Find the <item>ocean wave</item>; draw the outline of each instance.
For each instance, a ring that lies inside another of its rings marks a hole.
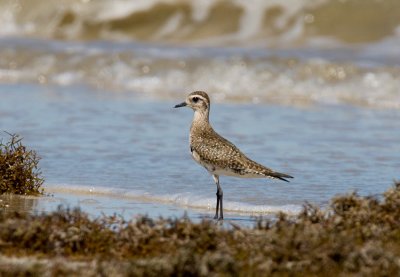
[[[367,43],[379,41],[396,35],[396,31],[400,25],[400,2],[396,0],[377,1],[373,0],[360,1],[356,0],[337,1],[333,0],[294,0],[288,1],[268,0],[203,1],[189,0],[143,0],[139,1],[115,0],[94,1],[90,0],[62,0],[58,1],[34,0],[5,0],[0,2],[0,21],[2,25],[0,35],[26,36],[58,39],[99,40],[97,39],[114,40],[161,41],[161,42],[198,44],[203,45],[263,45],[285,47],[289,45],[324,44],[331,47],[333,41],[345,43]]]
[[[211,94],[215,102],[225,102],[275,104],[293,106],[328,105],[351,105],[369,108],[400,109],[400,71],[397,60],[391,56],[374,59],[374,51],[368,51],[358,58],[359,52],[351,51],[340,56],[338,51],[334,52],[331,60],[328,54],[300,57],[308,54],[297,54],[281,52],[270,55],[266,52],[237,52],[221,51],[217,48],[211,49],[186,48],[137,46],[121,44],[118,49],[115,44],[108,46],[72,44],[37,45],[25,42],[20,45],[12,41],[11,46],[4,44],[0,49],[0,83],[36,83],[42,85],[68,86],[79,85],[89,86],[112,93],[136,93],[141,96],[161,100],[173,100],[180,99],[191,90],[205,90]]]

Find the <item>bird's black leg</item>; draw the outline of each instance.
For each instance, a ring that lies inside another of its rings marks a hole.
[[[220,209],[220,215],[219,220],[223,220],[223,192],[221,188],[219,186],[217,193],[218,195],[219,193]]]
[[[217,190],[216,197],[217,195],[216,211],[214,218],[214,219],[218,219],[219,203],[220,203],[219,190],[220,186],[219,185],[219,176],[217,175],[213,175],[213,180],[214,178],[215,183],[217,186]]]
[[[218,219],[219,204],[220,198],[219,200],[218,189],[216,195],[217,196],[216,211],[214,218],[214,219]]]
[[[216,213],[214,219],[222,220],[223,218],[223,210],[222,205],[223,192],[219,184],[219,176],[217,175],[213,175],[214,180],[217,186],[217,190],[216,197],[217,195]],[[220,215],[218,218],[218,211],[220,211]]]

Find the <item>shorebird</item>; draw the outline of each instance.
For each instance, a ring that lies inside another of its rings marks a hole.
[[[277,172],[258,163],[250,159],[244,154],[232,143],[215,132],[209,122],[210,102],[209,96],[204,91],[196,91],[191,93],[186,97],[185,101],[179,104],[175,105],[175,108],[185,107],[189,107],[193,109],[194,115],[190,130],[189,142],[191,154],[194,160],[205,168],[212,176],[217,187],[217,198],[215,219],[223,220],[223,193],[219,181],[219,175],[231,176],[245,178],[267,178],[279,179],[288,182],[287,178],[293,178],[292,176],[282,173]]]

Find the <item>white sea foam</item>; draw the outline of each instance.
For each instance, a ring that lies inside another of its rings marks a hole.
[[[188,208],[200,210],[214,211],[215,207],[215,199],[198,196],[188,193],[180,193],[161,195],[155,195],[144,191],[115,188],[92,186],[65,185],[56,185],[47,185],[45,190],[50,193],[63,193],[85,195],[89,195],[95,197],[105,197],[137,200],[150,203],[171,204],[183,208]],[[261,215],[276,214],[280,212],[286,213],[290,215],[294,215],[300,212],[302,208],[301,206],[292,204],[282,205],[256,205],[245,203],[224,200],[224,211],[230,213],[252,215]]]
[[[64,45],[60,43],[50,50],[47,45],[37,46],[34,52],[26,51],[23,45],[11,50],[5,42],[0,49],[3,67],[0,71],[0,80],[5,83],[21,82],[68,86],[78,84],[90,85],[111,92],[135,91],[144,96],[162,99],[173,99],[180,98],[189,91],[201,89],[212,93],[214,101],[235,102],[271,103],[292,106],[327,105],[354,105],[368,108],[395,109],[400,108],[400,71],[396,65],[398,57],[369,48],[357,56],[344,52],[329,52],[323,58],[317,55],[303,58],[292,57],[284,52],[277,52],[277,57],[270,57],[256,49],[247,51],[240,50],[234,51],[227,49],[200,49],[133,45],[131,50],[126,50],[126,46],[113,47],[111,54],[108,45],[71,43]],[[335,55],[346,62],[329,60],[329,55]],[[310,55],[301,51],[293,55]],[[387,61],[395,65],[385,65]]]

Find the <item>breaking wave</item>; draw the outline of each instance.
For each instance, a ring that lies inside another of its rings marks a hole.
[[[112,93],[136,93],[141,96],[161,100],[174,100],[183,98],[190,90],[204,90],[210,93],[216,102],[264,103],[294,106],[306,106],[318,104],[337,105],[351,105],[370,108],[389,109],[400,109],[400,79],[399,56],[394,55],[374,58],[374,51],[358,52],[344,52],[336,51],[318,56],[318,51],[309,56],[299,50],[293,53],[259,51],[231,50],[215,48],[165,47],[131,44],[99,44],[29,41],[23,40],[20,44],[16,41],[0,42],[0,83],[37,83],[41,85],[66,86],[77,85],[89,86]],[[388,51],[378,51],[387,55]]]
[[[193,0],[103,0],[99,1],[85,0],[61,0],[57,1],[35,0],[2,0],[0,4],[1,35],[24,36],[59,39],[88,40],[108,39],[147,41],[158,41],[174,43],[194,43],[202,45],[230,45],[234,44],[279,46],[302,45],[309,43],[332,45],[332,42],[355,43],[367,43],[379,41],[392,36],[398,36],[398,26],[400,26],[400,2],[396,0],[377,1],[373,0],[360,1],[356,0],[292,0],[288,1],[270,0],[201,1]]]

